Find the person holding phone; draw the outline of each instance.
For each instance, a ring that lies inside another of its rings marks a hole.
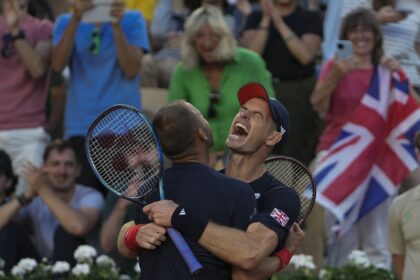
[[[376,66],[382,64],[391,71],[399,68],[399,63],[394,59],[383,56],[383,39],[379,23],[370,10],[361,8],[349,13],[344,19],[341,32],[341,39],[350,41],[352,45],[352,55],[344,59],[337,57],[326,62],[321,71],[320,77],[310,99],[315,110],[325,117],[325,129],[321,135],[317,149],[317,159],[321,158],[332,145],[338,137],[343,125],[349,120],[355,108],[361,101],[364,94],[368,91]],[[390,258],[387,248],[386,221],[390,198],[365,216],[346,233],[338,238],[331,229],[335,221],[333,213],[327,212],[325,216],[326,227],[328,231],[328,249],[327,264],[333,266],[340,266],[344,265],[350,252],[357,249],[366,251],[371,263],[377,264],[381,263],[389,267],[390,263]]]
[[[143,54],[149,50],[149,43],[146,23],[142,15],[136,11],[125,11],[124,0],[110,0],[111,6],[109,12],[113,20],[105,22],[86,22],[82,20],[83,16],[96,7],[93,0],[72,0],[73,13],[59,16],[56,21],[53,36],[52,68],[57,71],[61,71],[68,65],[71,74],[69,82],[65,112],[65,125],[64,138],[69,139],[74,144],[79,155],[83,159],[81,183],[94,187],[104,193],[104,190],[88,165],[84,151],[84,137],[91,122],[102,112],[110,106],[121,103],[131,105],[137,108],[141,108],[139,71]]]

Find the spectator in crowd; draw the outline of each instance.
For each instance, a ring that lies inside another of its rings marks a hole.
[[[120,267],[123,272],[130,273],[135,264],[135,261],[122,257],[117,250],[117,240],[119,231],[124,223],[134,220],[138,211],[138,207],[130,201],[120,198],[111,192],[108,192],[102,214],[103,218],[100,234],[100,247],[104,253],[111,256],[115,261],[118,267]]]
[[[372,12],[367,9],[356,9],[344,18],[341,34],[341,39],[351,40],[353,51],[352,56],[346,59],[334,59],[327,62],[322,69],[319,80],[311,97],[311,101],[316,111],[325,116],[326,126],[319,140],[317,158],[322,157],[334,142],[340,132],[342,127],[351,116],[354,109],[360,102],[364,94],[368,91],[375,68],[379,63],[384,64],[391,71],[399,67],[398,61],[383,56],[382,35],[379,24]],[[390,198],[365,216],[346,233],[336,237],[331,229],[335,221],[334,214],[326,212],[326,227],[329,231],[328,264],[334,266],[341,266],[347,262],[347,257],[352,250],[359,249],[366,251],[372,263],[391,264],[387,248],[386,222]]]
[[[12,159],[14,169],[19,176],[21,172],[21,165],[27,159],[37,165],[41,164],[43,151],[50,140],[49,136],[44,128],[46,121],[47,79],[50,61],[52,25],[50,21],[37,19],[27,14],[28,0],[0,0],[0,31],[1,39],[0,46],[1,50],[0,59],[0,147],[6,151]],[[18,193],[24,192],[26,188],[24,180],[19,180],[16,191]]]
[[[4,271],[9,272],[12,267],[22,258],[29,257],[29,258],[40,259],[33,243],[31,242],[29,233],[25,226],[12,220],[13,221],[6,222],[2,214],[0,214],[0,258],[5,261]],[[3,213],[9,211],[7,205],[10,201],[15,199],[12,195],[15,189],[18,178],[14,175],[10,158],[3,150],[0,150],[0,213]],[[21,200],[20,196],[16,198],[18,202]]]
[[[276,97],[283,103],[290,113],[291,121],[294,125],[290,133],[290,140],[283,145],[278,152],[283,155],[291,156],[308,165],[315,155],[315,148],[320,130],[320,120],[309,102],[310,96],[316,83],[315,70],[315,60],[320,48],[322,37],[322,21],[319,13],[302,9],[298,4],[298,0],[284,0],[280,1],[266,0],[260,0],[261,11],[255,11],[248,18],[242,40],[243,45],[262,55],[272,76],[275,83]]]
[[[254,52],[238,47],[234,38],[223,19],[220,9],[210,6],[203,6],[192,13],[185,24],[185,35],[181,51],[182,56],[181,63],[177,65],[170,84],[169,93],[169,100],[182,99],[191,102],[203,115],[209,122],[214,135],[214,144],[210,162],[212,166],[223,158],[225,140],[228,135],[231,122],[239,108],[234,93],[244,84],[251,82],[259,82],[267,89],[269,95],[273,96],[270,74],[265,67],[264,61]]]
[[[387,13],[389,15],[394,15],[394,21],[388,20],[389,21],[382,20],[382,24],[381,27],[384,38],[384,51],[386,55],[392,56],[398,60],[408,77],[417,94],[420,95],[420,1],[418,5],[406,6],[403,5],[406,0],[391,0],[383,1],[373,0],[373,8],[379,15]]]
[[[80,173],[81,167],[74,148],[67,142],[56,140],[47,147],[44,154],[44,163],[41,169],[28,162],[24,164],[23,175],[28,182],[28,190],[16,199],[11,200],[3,206],[0,212],[0,221],[6,224],[17,214],[20,221],[26,225],[25,229],[30,230],[29,224],[33,226],[35,245],[40,255],[54,261],[61,260],[74,264],[73,254],[75,249],[89,238],[88,234],[92,230],[99,220],[101,210],[103,206],[103,199],[100,193],[89,187],[76,184],[76,179]]]
[[[139,76],[140,64],[143,54],[149,49],[149,45],[146,24],[142,15],[135,11],[125,11],[123,0],[114,0],[110,13],[115,19],[111,22],[95,23],[82,22],[83,13],[92,7],[92,0],[73,0],[73,13],[59,16],[56,22],[53,37],[53,49],[52,66],[55,71],[62,71],[68,64],[71,76],[69,81],[65,111],[65,124],[64,137],[73,143],[79,156],[83,157],[81,183],[97,188],[104,193],[105,191],[91,170],[86,158],[84,150],[84,140],[88,127],[99,114],[109,107],[119,103],[132,105],[137,108],[141,107],[139,91]]]
[[[418,245],[420,238],[420,230],[418,226],[420,223],[419,209],[420,203],[420,185],[416,186],[394,199],[390,208],[388,229],[389,235],[389,250],[392,256],[393,269],[396,275],[397,280],[408,279],[416,279],[420,273],[420,249]],[[417,149],[420,150],[420,133],[417,133],[416,138]]]
[[[159,87],[168,88],[175,67],[181,58],[181,44],[184,32],[184,24],[186,19],[191,13],[202,5],[207,4],[217,6],[223,11],[224,17],[231,31],[235,33],[238,27],[242,25],[236,22],[243,21],[243,16],[248,10],[246,4],[249,0],[239,0],[235,8],[228,5],[227,1],[223,0],[185,0],[183,9],[175,10],[175,4],[176,0],[159,0],[158,4],[155,10],[154,20],[151,25],[150,31],[153,44],[157,50],[155,54],[149,54],[144,57],[142,68],[142,84],[149,87]],[[232,14],[228,11],[233,8]]]
[[[52,70],[49,77],[49,88],[47,100],[47,107],[46,112],[47,118],[47,122],[45,126],[46,131],[48,132],[52,139],[62,138],[65,100],[66,90],[67,89],[65,80],[62,73],[57,72]],[[30,0],[28,6],[28,14],[36,18],[45,19],[52,21],[54,21],[54,16],[48,1],[44,0]]]
[[[153,126],[161,141],[164,153],[173,162],[173,166],[165,170],[163,180],[166,197],[180,203],[190,211],[198,211],[205,217],[222,225],[234,227],[244,230],[255,210],[255,200],[251,187],[245,183],[226,176],[208,167],[209,153],[212,142],[212,134],[208,123],[194,106],[184,101],[177,101],[171,103],[159,110],[153,120]],[[165,242],[155,250],[138,250],[136,231],[142,231],[152,227],[160,236],[166,229],[150,222],[147,215],[141,212],[136,219],[136,224],[146,224],[139,230],[139,225],[135,226],[133,222],[129,222],[122,227],[118,244],[120,252],[126,256],[133,257],[138,255],[142,273],[142,279],[191,279],[196,278],[190,273],[171,240]],[[198,276],[199,279],[230,279],[230,269],[228,264],[214,256],[209,251],[198,245],[198,239],[206,224],[200,221],[196,224],[196,230],[185,237],[195,255],[204,267]],[[159,200],[159,192],[153,192],[148,200],[149,202]],[[126,244],[122,236],[131,236],[132,246]],[[127,230],[132,232],[126,234]]]

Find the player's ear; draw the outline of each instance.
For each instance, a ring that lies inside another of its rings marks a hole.
[[[200,141],[204,142],[208,142],[209,140],[208,136],[205,131],[201,128],[198,128],[197,134],[199,139],[200,139]]]
[[[282,138],[282,134],[278,131],[277,130],[273,130],[269,135],[267,138],[266,143],[269,146],[274,146],[279,142],[280,142]]]

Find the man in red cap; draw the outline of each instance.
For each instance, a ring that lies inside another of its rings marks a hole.
[[[238,92],[238,99],[241,106],[231,125],[230,133],[226,141],[226,146],[232,151],[226,165],[225,174],[249,183],[254,189],[258,213],[252,220],[246,232],[219,225],[213,222],[200,223],[206,227],[197,242],[218,257],[228,262],[234,266],[234,275],[252,279],[267,279],[274,273],[287,265],[292,255],[299,247],[304,235],[297,224],[293,224],[300,210],[300,204],[298,196],[295,191],[290,188],[286,188],[274,178],[265,171],[264,162],[268,156],[275,148],[286,140],[290,127],[288,112],[282,104],[277,100],[269,98],[265,89],[260,83],[249,83],[240,88]],[[158,224],[162,226],[177,226],[172,224],[173,219],[182,212],[182,219],[196,220],[198,216],[171,201],[161,201],[147,205],[143,210]],[[149,249],[156,246],[153,240],[144,238],[139,234],[140,246]],[[289,228],[292,237],[285,241]],[[279,212],[285,219],[276,219]],[[188,225],[179,231],[188,231]],[[273,257],[269,257],[273,252],[277,252]],[[185,222],[185,226],[193,223]]]

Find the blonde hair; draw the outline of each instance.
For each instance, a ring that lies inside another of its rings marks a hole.
[[[186,68],[191,69],[197,67],[200,62],[200,58],[195,48],[195,40],[198,32],[201,27],[206,24],[211,28],[214,33],[220,36],[220,41],[214,52],[214,55],[217,62],[223,62],[233,60],[234,58],[237,45],[236,41],[226,23],[222,13],[219,8],[211,5],[205,5],[197,9],[189,16],[185,24],[185,35],[182,43],[181,54],[181,62]]]

